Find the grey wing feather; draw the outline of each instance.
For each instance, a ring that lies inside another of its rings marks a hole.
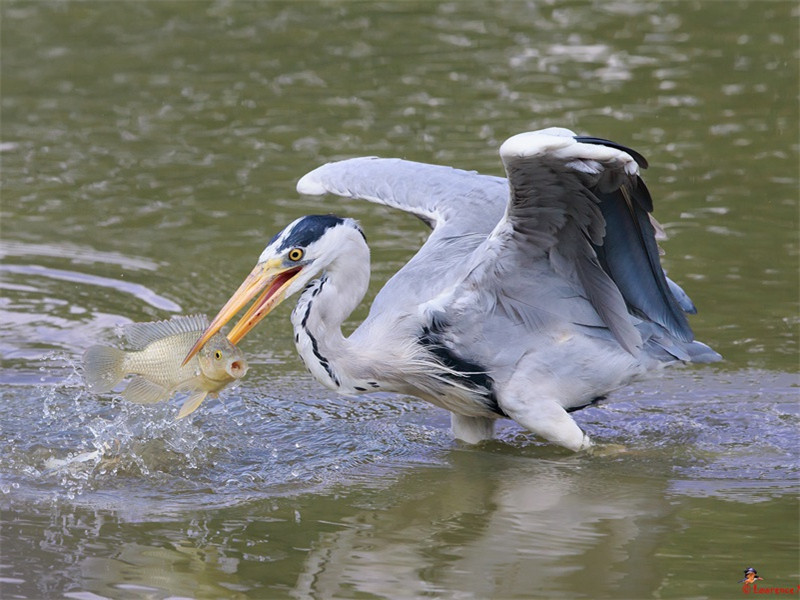
[[[507,202],[508,184],[504,178],[483,175],[450,167],[389,158],[361,157],[326,164],[306,174],[297,183],[297,192],[310,195],[329,193],[344,197],[362,199],[396,208],[414,214],[436,231],[447,225],[450,235],[489,231],[501,216]],[[487,216],[491,219],[492,214],[497,217],[487,224]]]
[[[373,302],[370,316],[391,310],[396,312],[406,306],[410,308],[434,296],[452,282],[464,261],[482,242],[502,216],[508,201],[508,183],[505,178],[483,175],[446,166],[433,165],[404,160],[363,157],[328,163],[308,173],[299,180],[297,188],[300,193],[314,195],[329,193],[348,198],[356,198],[396,208],[414,214],[429,225],[433,231],[419,252],[387,282]]]
[[[661,267],[654,230],[645,207],[647,203],[637,200],[641,195],[650,198],[643,181],[637,177],[630,192],[625,187],[611,193],[596,192],[606,224],[606,231],[602,244],[594,246],[601,263],[617,285],[633,314],[660,324],[682,341],[691,342],[694,335]]]
[[[666,277],[666,281],[673,296],[680,306],[683,311],[689,314],[697,314],[697,309],[693,302],[686,292],[676,283],[668,277]]]
[[[524,245],[529,253],[546,253],[556,273],[570,280],[577,281],[591,303],[619,343],[633,354],[643,342],[629,315],[629,311],[662,326],[682,341],[691,341],[692,333],[660,266],[654,228],[648,219],[653,202],[638,174],[639,164],[646,164],[643,157],[616,144],[595,138],[576,138],[568,130],[552,129],[517,135],[506,141],[500,151],[511,186],[511,198],[505,220],[513,229],[515,242]]]

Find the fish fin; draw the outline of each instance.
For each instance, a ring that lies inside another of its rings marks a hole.
[[[151,343],[172,335],[187,333],[197,333],[198,338],[207,327],[209,323],[206,315],[199,314],[193,315],[176,317],[169,320],[143,323],[135,323],[125,326],[124,331],[126,339],[134,349],[141,350]]]
[[[175,420],[186,417],[197,409],[209,393],[205,391],[197,391],[188,397],[182,406]]]
[[[174,391],[177,392],[196,392],[201,391],[206,383],[205,378],[201,375],[197,375],[178,384]]]
[[[110,391],[121,381],[125,374],[124,365],[127,353],[116,348],[105,346],[95,345],[87,349],[83,356],[84,372],[84,378],[91,391],[95,393],[104,393]]]
[[[149,381],[143,377],[139,376],[134,376],[123,392],[125,399],[135,403],[146,404],[150,404],[165,400],[170,396],[169,392],[165,387]]]

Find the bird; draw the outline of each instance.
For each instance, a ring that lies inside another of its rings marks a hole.
[[[744,583],[746,584],[755,583],[755,581],[765,579],[762,577],[758,576],[756,569],[752,567],[748,567],[748,568],[744,570],[744,574],[745,578],[737,583]]]
[[[370,278],[370,252],[365,232],[355,219],[331,214],[308,215],[295,220],[272,238],[237,291],[230,297],[187,356],[187,360],[252,300],[256,299],[227,335],[234,345],[286,298],[300,294],[291,316],[296,349],[311,374],[326,387],[347,395],[386,391],[418,397],[450,412],[453,436],[472,445],[493,437],[497,419],[510,419],[539,438],[575,452],[593,450],[596,442],[578,426],[571,413],[671,364],[716,362],[722,356],[694,338],[686,316],[697,311],[688,295],[662,270],[652,198],[639,172],[649,165],[639,152],[602,138],[578,135],[568,129],[554,127],[512,135],[498,148],[506,178],[396,158],[357,157],[324,164],[298,179],[297,190],[302,195],[333,195],[378,203],[414,214],[432,230],[421,249],[378,292],[364,321],[347,337],[341,326],[366,295]]]

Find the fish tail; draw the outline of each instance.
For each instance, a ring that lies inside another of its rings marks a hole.
[[[104,393],[113,389],[122,379],[125,375],[124,364],[127,353],[116,348],[105,346],[96,345],[87,349],[83,356],[84,368],[84,378],[91,391],[98,393]]]

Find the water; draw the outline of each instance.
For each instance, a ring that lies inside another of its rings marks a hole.
[[[798,114],[798,10],[791,2],[431,3],[279,3],[211,2],[50,3],[5,1],[0,6],[2,22],[2,222],[0,505],[2,512],[0,590],[4,598],[307,598],[736,597],[743,568],[753,565],[771,586],[800,584],[798,537]],[[364,317],[369,299],[426,237],[414,218],[362,202],[297,197],[293,185],[304,172],[326,161],[358,155],[397,156],[501,174],[497,146],[516,132],[554,125],[631,144],[653,165],[645,175],[668,235],[664,265],[701,309],[691,321],[698,337],[726,356],[720,365],[682,369],[622,391],[575,416],[599,442],[624,445],[627,451],[589,457],[552,448],[506,422],[497,440],[474,448],[452,441],[445,413],[409,398],[384,393],[361,399],[340,398],[311,381],[293,351],[286,305],[242,343],[252,368],[241,384],[179,423],[173,420],[179,401],[147,408],[88,394],[81,381],[79,354],[93,342],[116,342],[119,325],[194,312],[215,313],[250,269],[271,234],[302,214],[332,211],[361,219],[373,250],[373,285],[349,327]]]

